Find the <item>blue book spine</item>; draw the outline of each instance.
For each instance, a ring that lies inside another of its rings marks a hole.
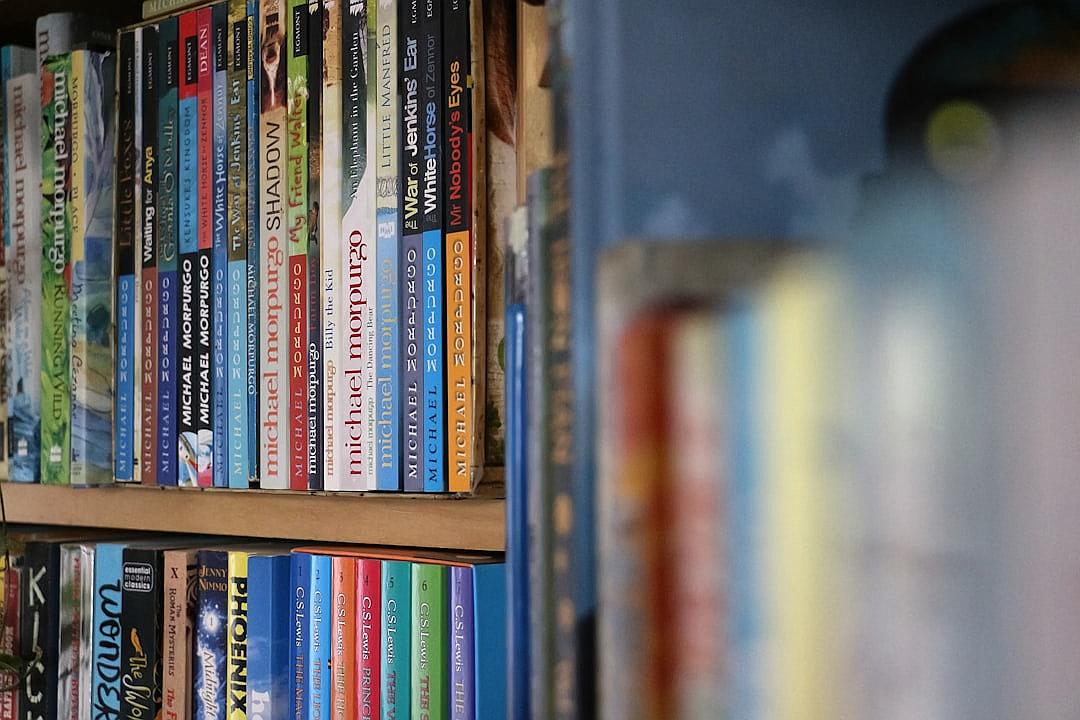
[[[227,551],[203,550],[198,553],[196,617],[192,653],[193,720],[224,720],[226,714],[227,658],[228,556]]]
[[[290,694],[291,644],[292,639],[290,619],[291,577],[290,555],[269,556],[251,555],[248,561],[248,601],[247,652],[248,668],[247,715],[265,720],[288,720],[292,703]]]
[[[121,625],[123,544],[104,543],[97,545],[94,563],[94,595],[93,672],[91,687],[92,716],[96,718],[118,718],[120,713],[121,639]]]
[[[450,720],[476,720],[475,693],[474,624],[473,567],[450,567],[450,616],[448,624],[449,632],[450,661],[449,678]]]
[[[480,719],[507,716],[507,673],[508,661],[506,638],[506,569],[502,564],[474,565],[472,569],[473,615],[473,690],[472,699],[474,711],[470,718]]]
[[[157,477],[159,485],[176,485],[178,480],[177,469],[177,348],[179,313],[177,285],[178,251],[177,243],[178,161],[178,90],[179,78],[178,23],[174,16],[159,23],[159,133],[158,237],[159,241],[158,274],[159,291],[158,324],[159,343],[158,356],[158,422]]]
[[[312,572],[312,556],[304,553],[295,553],[291,555],[290,606],[290,625],[289,714],[290,720],[306,720],[309,697],[307,691],[307,675],[309,671],[309,645],[311,608],[310,587],[310,580]]]
[[[376,428],[376,471],[377,489],[391,491],[401,490],[400,443],[401,429],[399,385],[399,314],[398,255],[399,247],[398,214],[395,209],[379,208],[377,214],[377,285],[378,291],[376,359],[377,397],[378,416]]]
[[[529,582],[527,484],[527,422],[528,414],[526,388],[527,327],[524,303],[514,303],[507,306],[505,327],[506,477],[507,533],[506,564],[508,605],[511,615],[508,633],[508,654],[510,681],[509,716],[516,718],[530,718],[530,675]]]
[[[308,620],[308,668],[306,678],[307,720],[329,720],[331,712],[331,695],[329,665],[331,656],[330,645],[331,632],[330,611],[332,560],[331,556],[311,555],[308,596],[310,600]]]
[[[381,622],[383,655],[381,659],[380,676],[381,720],[409,720],[411,707],[411,569],[409,561],[382,561],[382,601],[383,605]]]
[[[227,4],[223,2],[213,6],[212,23],[213,101],[213,241],[211,262],[212,296],[211,320],[212,374],[211,384],[213,445],[212,482],[214,487],[227,487],[229,483],[227,461],[227,367],[225,350],[228,333],[226,309],[228,305],[228,287],[226,283],[228,234],[227,229],[227,143],[226,132],[228,31]]]
[[[249,484],[258,481],[258,446],[259,393],[258,382],[259,352],[259,272],[258,221],[260,184],[258,168],[259,136],[259,69],[260,55],[256,52],[255,29],[258,24],[258,0],[247,0],[246,53],[247,85],[246,89],[247,221],[246,315],[247,327],[247,402],[248,426],[247,459]]]

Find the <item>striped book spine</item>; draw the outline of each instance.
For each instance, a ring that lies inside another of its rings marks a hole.
[[[246,275],[247,304],[246,308],[247,354],[246,380],[247,386],[247,468],[249,485],[257,483],[259,478],[259,340],[259,293],[260,181],[259,143],[260,123],[260,64],[256,41],[255,28],[259,26],[259,0],[246,0],[246,41],[244,46],[246,77],[246,156],[247,160],[246,215],[247,258]]]
[[[307,332],[306,351],[307,391],[305,399],[307,411],[306,434],[306,468],[308,489],[323,490],[322,443],[322,420],[321,291],[321,242],[323,213],[319,203],[322,160],[322,123],[321,119],[323,78],[324,11],[320,0],[308,0],[308,31],[307,44],[308,77],[307,122],[308,150],[308,196],[309,218],[308,222],[307,275]]]
[[[142,112],[139,120],[142,124],[142,156],[140,165],[142,174],[141,238],[139,291],[141,295],[139,341],[141,345],[139,375],[141,386],[141,421],[137,435],[140,439],[139,462],[139,479],[142,484],[157,485],[157,460],[159,423],[157,382],[159,374],[158,347],[159,284],[158,277],[158,179],[160,171],[158,132],[158,87],[160,52],[157,25],[142,28]]]
[[[212,45],[210,54],[213,98],[213,156],[211,282],[211,388],[213,449],[211,479],[214,487],[225,487],[229,486],[227,417],[228,373],[227,369],[226,346],[229,331],[227,310],[229,301],[227,278],[229,234],[228,221],[228,136],[228,93],[227,74],[229,35],[228,26],[228,5],[220,1],[212,7],[211,30]]]
[[[196,270],[196,333],[195,402],[198,449],[196,466],[197,484],[202,487],[213,486],[214,437],[213,388],[213,333],[212,274],[214,243],[215,192],[214,133],[214,79],[212,42],[213,28],[213,11],[211,7],[197,9],[197,37],[198,163],[197,170],[199,199],[197,221],[198,252]]]

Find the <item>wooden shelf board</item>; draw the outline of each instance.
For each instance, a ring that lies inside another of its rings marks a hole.
[[[504,501],[487,492],[475,497],[373,494],[349,494],[183,489],[130,486],[81,488],[3,483],[3,493],[8,523],[19,523],[181,533],[226,535],[289,540],[504,552]]]

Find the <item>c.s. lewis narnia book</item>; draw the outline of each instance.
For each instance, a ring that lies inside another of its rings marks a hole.
[[[307,301],[307,347],[306,358],[307,384],[306,406],[307,410],[306,467],[308,488],[320,491],[323,487],[322,449],[323,443],[321,308],[321,238],[323,225],[321,207],[319,202],[322,164],[322,129],[321,112],[322,106],[324,35],[326,28],[324,21],[325,10],[319,0],[309,0],[308,5],[308,52],[307,123],[308,145],[308,196]]]
[[[414,492],[423,491],[423,468],[421,399],[424,393],[422,365],[422,328],[421,313],[423,309],[422,280],[422,219],[420,209],[421,157],[420,89],[421,75],[419,66],[420,20],[419,3],[403,3],[400,30],[402,35],[401,56],[401,189],[402,199],[401,222],[401,268],[402,398],[402,470],[404,491]]]
[[[212,270],[214,246],[215,191],[214,168],[214,80],[212,39],[213,31],[213,8],[204,7],[197,10],[196,30],[197,34],[198,161],[199,197],[197,224],[198,250],[196,273],[196,335],[195,402],[198,439],[197,468],[197,482],[200,487],[208,487],[213,485],[214,440],[213,365],[213,315]]]
[[[307,111],[309,13],[306,0],[289,0],[288,67],[287,124],[287,169],[288,295],[289,319],[287,363],[288,369],[288,467],[289,487],[294,490],[306,490],[308,485],[307,463],[308,456],[307,356],[308,338],[308,244],[309,236],[308,177],[309,173]]]
[[[447,618],[447,567],[439,565],[417,562],[412,565],[412,670],[411,707],[413,717],[435,720],[447,717],[448,704],[446,682],[446,668],[448,639]]]
[[[358,714],[361,720],[378,720],[381,716],[380,704],[381,642],[382,603],[381,599],[382,585],[381,572],[382,562],[377,559],[363,558],[358,561],[358,573],[356,589],[358,618],[356,653],[359,659],[357,684]]]
[[[159,485],[174,486],[178,484],[178,404],[177,381],[180,362],[178,343],[179,318],[178,239],[178,205],[181,176],[179,169],[179,87],[181,67],[181,54],[178,46],[179,22],[176,17],[163,19],[159,26],[158,173],[160,180],[157,197],[158,285],[158,365],[157,398],[158,438],[156,479]]]
[[[200,202],[198,165],[199,153],[198,124],[199,104],[197,90],[198,76],[197,21],[195,12],[188,12],[179,17],[179,88],[178,109],[179,113],[178,152],[179,187],[178,202],[178,258],[179,266],[177,284],[178,301],[177,434],[178,484],[182,486],[197,486],[199,445],[197,414],[196,380],[198,319],[196,293],[196,280],[199,249],[198,215]]]
[[[377,299],[376,380],[377,414],[375,437],[376,441],[376,487],[380,490],[401,490],[400,425],[399,359],[400,355],[399,310],[400,227],[398,217],[400,163],[399,102],[398,2],[383,0],[377,8],[375,41],[377,46],[378,101],[376,149],[377,225]]]
[[[287,61],[286,39],[288,35],[288,23],[283,0],[262,0],[260,17],[260,123],[259,188],[260,192],[259,285],[260,335],[259,339],[260,379],[259,407],[260,419],[258,436],[260,440],[259,471],[260,486],[265,489],[287,489],[289,485],[288,467],[287,376],[288,314],[286,218],[285,208],[287,143],[286,135]]]
[[[472,568],[456,566],[449,568],[449,656],[450,662],[449,675],[450,719],[455,720],[470,720],[475,717],[475,678],[473,585]]]
[[[332,609],[331,694],[331,714],[334,720],[348,720],[356,717],[356,682],[357,666],[356,662],[357,580],[358,559],[345,557],[333,557],[332,562],[332,591],[333,605]]]
[[[248,449],[248,340],[247,321],[248,205],[247,128],[248,20],[246,12],[246,0],[229,0],[229,36],[227,80],[228,88],[227,136],[228,144],[227,189],[228,212],[227,223],[227,420],[227,480],[229,488],[245,488],[249,486]]]
[[[70,100],[71,54],[47,56],[41,68],[42,125],[42,246],[43,250],[41,347],[42,351],[41,387],[42,412],[41,431],[41,481],[45,484],[70,484],[71,424],[70,368],[70,306],[66,276],[70,254],[71,113]]]
[[[58,680],[58,717],[73,720],[81,720],[92,715],[93,648],[95,581],[95,546],[92,542],[61,545],[60,564],[61,587],[60,600],[60,638]]]
[[[162,699],[162,708],[165,720],[178,720],[189,717],[191,706],[190,692],[192,677],[192,641],[197,594],[198,550],[184,548],[168,550],[164,553]]]
[[[114,133],[113,106],[115,75],[115,54],[76,49],[72,54],[71,108],[73,145],[72,172],[70,287],[71,377],[71,484],[82,486],[112,483],[113,323],[112,264]]]
[[[290,642],[289,705],[288,717],[292,720],[307,720],[310,697],[307,690],[307,676],[310,671],[309,657],[310,629],[309,625],[312,612],[310,593],[312,566],[312,558],[310,554],[293,552],[290,557],[290,621],[289,626],[295,641]]]
[[[339,323],[341,370],[339,391],[344,395],[337,423],[339,435],[334,441],[344,449],[335,476],[327,478],[327,490],[366,490],[375,488],[374,461],[374,368],[375,314],[374,310],[375,266],[375,192],[374,141],[375,88],[369,86],[371,54],[368,39],[368,3],[352,0],[343,8],[342,31],[343,62],[342,111],[342,186],[341,267],[341,315]]]
[[[213,231],[211,261],[211,337],[212,359],[211,387],[213,451],[212,458],[212,486],[228,487],[228,469],[225,464],[228,453],[227,414],[227,371],[226,348],[228,333],[228,286],[226,278],[228,266],[228,213],[227,202],[228,172],[228,108],[227,67],[229,38],[228,27],[228,8],[224,1],[212,6],[210,57],[213,93],[213,162],[212,215]]]
[[[196,720],[219,720],[225,717],[226,708],[227,668],[228,592],[228,550],[206,549],[198,552],[197,606],[193,637],[192,693],[193,697],[192,718]]]
[[[294,598],[292,594],[290,554],[252,554],[248,561],[247,711],[250,717],[260,717],[266,720],[287,720],[293,717],[293,705],[290,689],[291,652],[294,637],[290,620]]]
[[[381,642],[380,697],[383,717],[403,718],[409,716],[411,683],[411,564],[405,561],[391,560],[382,560],[382,613],[381,622],[382,638]]]
[[[42,345],[37,335],[42,322],[42,257],[41,216],[37,213],[34,200],[38,196],[41,180],[41,125],[38,115],[40,84],[36,73],[27,73],[14,78],[7,83],[5,111],[7,116],[4,166],[9,174],[8,216],[5,225],[11,242],[7,259],[9,273],[10,315],[7,321],[11,355],[8,376],[9,477],[16,482],[35,482],[40,478],[41,369]]]
[[[139,439],[138,474],[141,484],[157,485],[157,462],[159,421],[158,414],[159,337],[158,328],[160,285],[158,279],[158,255],[159,231],[158,224],[159,128],[158,122],[159,108],[158,93],[160,53],[157,25],[142,28],[141,87],[142,96],[141,117],[136,121],[142,123],[142,157],[139,166],[142,174],[141,233],[141,247],[139,252],[140,274],[138,291],[141,295],[139,318],[140,365],[137,370],[141,385],[140,399],[141,407],[137,435]]]
[[[259,122],[261,72],[259,55],[256,51],[256,30],[259,26],[259,0],[246,0],[246,30],[244,47],[246,76],[246,168],[247,172],[246,197],[246,233],[247,243],[246,298],[247,365],[246,369],[248,426],[247,431],[247,469],[249,486],[259,481],[259,381],[260,345],[259,328],[261,324],[259,284],[260,200]]]
[[[332,557],[313,554],[310,559],[307,593],[309,599],[307,619],[307,669],[305,675],[305,699],[309,720],[329,720],[331,713],[331,684],[330,673],[332,653],[331,645],[332,577]]]

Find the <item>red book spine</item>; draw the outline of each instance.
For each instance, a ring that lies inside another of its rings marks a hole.
[[[381,716],[380,707],[381,631],[381,560],[360,559],[358,571],[357,602],[357,656],[358,674],[356,703],[360,720],[379,720]]]
[[[211,328],[210,267],[213,242],[213,76],[211,57],[212,8],[206,7],[197,10],[197,37],[198,69],[197,86],[198,108],[197,128],[198,136],[198,214],[197,222],[198,260],[196,275],[198,353],[196,397],[200,454],[198,461],[198,486],[203,487],[212,486],[213,471],[212,462],[213,425],[211,407]]]
[[[304,491],[308,489],[307,459],[308,439],[307,386],[307,351],[308,323],[307,319],[308,291],[307,286],[308,264],[306,255],[293,255],[289,257],[290,317],[290,348],[289,377],[290,399],[290,489]]]
[[[333,602],[331,669],[331,713],[333,720],[353,720],[356,716],[355,706],[356,692],[356,644],[357,570],[358,562],[355,558],[335,557],[332,562],[333,574],[332,584]]]

